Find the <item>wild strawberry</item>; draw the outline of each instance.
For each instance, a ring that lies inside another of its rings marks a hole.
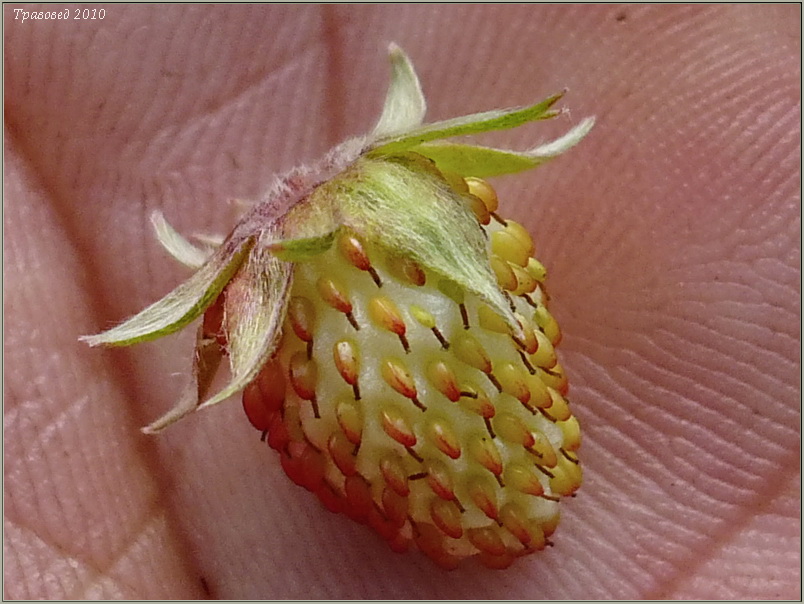
[[[489,566],[507,566],[516,556],[543,548],[558,516],[558,497],[572,494],[580,486],[581,472],[575,452],[579,444],[577,423],[566,403],[567,381],[553,350],[561,335],[546,308],[543,267],[534,259],[532,239],[518,223],[497,218],[494,191],[483,180],[467,179],[464,190],[482,203],[477,214],[488,241],[489,259],[524,334],[519,338],[487,304],[450,286],[441,276],[343,229],[329,250],[296,267],[281,346],[243,394],[244,408],[254,427],[271,435],[268,443],[278,451],[292,480],[319,495],[325,506],[372,526],[397,549],[415,543],[438,563],[451,568],[462,558],[477,553]]]
[[[290,479],[318,495],[325,507],[373,527],[396,552],[416,546],[440,565],[452,569],[464,558],[476,555],[487,567],[506,568],[516,557],[544,548],[557,525],[559,497],[572,495],[581,483],[579,427],[567,404],[567,381],[554,349],[560,338],[559,328],[547,309],[544,266],[534,257],[534,244],[522,225],[499,216],[496,192],[481,178],[531,168],[563,152],[583,137],[593,122],[587,119],[562,138],[524,153],[434,141],[454,136],[505,128],[557,115],[551,108],[560,94],[531,107],[487,113],[421,126],[425,105],[416,76],[405,54],[392,46],[393,79],[382,116],[371,136],[344,143],[312,170],[298,169],[286,176],[264,201],[254,206],[219,247],[208,254],[184,240],[158,215],[153,218],[161,242],[180,260],[199,269],[194,276],[163,299],[109,332],[86,338],[92,344],[127,344],[175,332],[204,312],[194,356],[194,379],[175,408],[144,430],[155,433],[195,409],[215,404],[242,390],[245,414],[279,456]],[[233,380],[224,390],[201,404],[221,358],[228,356]]]

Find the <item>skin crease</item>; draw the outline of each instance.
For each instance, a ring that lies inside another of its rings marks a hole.
[[[18,21],[6,5],[5,170],[4,596],[8,598],[263,598],[568,599],[695,598],[800,599],[800,196],[800,6],[107,6],[103,21]],[[522,148],[561,132],[586,115],[597,115],[597,127],[577,149],[535,172],[495,179],[504,213],[529,227],[547,271],[553,309],[566,336],[558,350],[571,379],[570,399],[583,427],[584,487],[565,505],[554,547],[499,572],[468,564],[447,574],[418,554],[396,555],[368,529],[324,510],[312,495],[292,484],[233,400],[187,420],[154,438],[137,430],[165,410],[184,385],[193,331],[131,349],[89,349],[76,338],[104,329],[162,296],[190,274],[164,254],[152,235],[147,215],[159,208],[181,233],[224,233],[237,213],[229,198],[257,199],[276,173],[319,156],[339,140],[372,128],[388,82],[385,48],[393,40],[408,51],[422,78],[431,120],[536,101],[567,86],[570,116],[483,138],[486,143]]]

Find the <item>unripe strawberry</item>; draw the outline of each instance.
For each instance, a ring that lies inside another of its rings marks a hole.
[[[344,229],[329,250],[297,266],[283,333],[289,334],[255,381],[244,390],[243,402],[255,428],[271,433],[274,428],[297,437],[271,443],[291,470],[292,479],[317,494],[327,506],[374,527],[396,549],[416,544],[440,565],[452,567],[462,558],[476,554],[488,566],[503,567],[519,556],[544,547],[558,515],[558,497],[574,494],[582,477],[577,457],[577,424],[566,404],[566,380],[551,343],[535,316],[548,317],[543,281],[514,270],[527,267],[535,246],[520,224],[499,218],[492,203],[493,190],[483,180],[467,180],[484,209],[475,214],[486,235],[489,260],[505,269],[497,280],[521,323],[524,337],[518,339],[486,304],[467,294],[459,301],[444,293],[443,278],[417,265],[406,273],[398,257]],[[479,398],[488,402],[488,409],[476,406]],[[485,215],[495,216],[482,226]]]
[[[205,312],[194,353],[193,380],[176,407],[145,430],[154,433],[196,409],[215,404],[240,391],[246,416],[280,458],[282,467],[293,481],[318,495],[326,508],[373,527],[396,552],[416,547],[442,566],[450,569],[472,555],[491,568],[505,568],[517,557],[546,547],[559,519],[559,498],[572,495],[581,484],[579,427],[567,404],[567,380],[554,350],[560,339],[559,327],[548,311],[544,267],[534,256],[534,243],[524,227],[499,215],[497,194],[484,177],[532,168],[577,143],[592,125],[588,119],[559,140],[523,153],[436,141],[449,137],[511,127],[557,114],[550,109],[560,94],[532,107],[486,113],[423,126],[424,104],[418,81],[406,56],[394,46],[391,54],[394,77],[381,119],[370,136],[343,144],[313,169],[294,170],[260,203],[254,206],[219,247],[206,253],[179,237],[158,214],[153,220],[160,240],[177,258],[199,270],[174,292],[114,329],[86,339],[92,344],[128,344],[174,332]],[[202,404],[219,363],[226,356],[233,376],[228,386]]]

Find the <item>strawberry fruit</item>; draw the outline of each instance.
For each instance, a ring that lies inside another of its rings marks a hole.
[[[285,472],[295,482],[316,494],[327,509],[371,526],[398,552],[415,546],[446,569],[473,555],[492,568],[506,568],[515,558],[544,548],[559,521],[559,498],[572,495],[581,484],[579,425],[567,406],[567,380],[555,353],[561,331],[547,309],[544,266],[534,257],[534,242],[521,224],[499,217],[497,194],[483,178],[532,168],[574,146],[593,125],[588,118],[559,139],[522,153],[443,141],[455,136],[508,128],[554,116],[559,94],[530,107],[489,112],[423,125],[425,103],[414,69],[400,48],[391,46],[392,82],[379,123],[370,135],[344,142],[314,167],[294,169],[246,213],[219,247],[201,248],[180,237],[157,212],[152,218],[159,240],[174,257],[197,270],[183,285],[120,325],[86,340],[91,344],[126,345],[175,332],[203,314],[197,333],[192,379],[175,408],[143,430],[152,434],[194,411],[218,403],[241,391],[246,417],[280,457]],[[222,391],[206,397],[222,359],[228,359],[232,379]]]
[[[464,557],[477,554],[490,567],[506,567],[515,557],[544,548],[558,521],[558,498],[574,494],[582,479],[576,451],[580,443],[578,423],[566,405],[567,380],[553,348],[560,340],[559,328],[547,309],[543,266],[534,258],[531,238],[519,223],[497,218],[495,193],[484,180],[466,179],[466,192],[474,195],[477,221],[487,234],[489,261],[522,326],[524,338],[517,338],[502,319],[483,302],[450,289],[448,282],[409,259],[400,258],[344,230],[329,251],[297,266],[282,338],[276,354],[243,393],[244,410],[254,427],[268,434],[268,444],[279,452],[283,467],[293,481],[315,493],[327,508],[374,527],[397,551],[415,544],[440,565],[452,568]]]

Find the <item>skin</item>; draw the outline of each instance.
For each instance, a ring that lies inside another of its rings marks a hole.
[[[800,599],[800,307],[799,6],[140,6],[108,5],[103,21],[18,21],[6,5],[5,172],[4,596],[8,598],[583,598]],[[189,274],[164,253],[151,235],[148,214],[159,208],[181,233],[225,233],[238,213],[230,198],[257,199],[276,173],[322,154],[335,142],[372,128],[388,82],[384,48],[392,40],[407,50],[419,70],[433,119],[531,102],[567,86],[570,116],[485,138],[493,144],[525,148],[592,114],[599,122],[587,140],[562,158],[532,173],[495,180],[504,212],[533,232],[539,258],[548,266],[552,307],[565,335],[559,351],[571,380],[571,401],[583,427],[585,483],[576,499],[566,501],[554,548],[517,562],[509,571],[488,571],[472,563],[448,574],[417,554],[397,555],[366,528],[324,510],[313,496],[290,482],[233,400],[189,419],[154,438],[137,430],[165,410],[181,390],[194,334],[187,333],[129,349],[90,349],[76,339],[110,326],[165,294]]]

